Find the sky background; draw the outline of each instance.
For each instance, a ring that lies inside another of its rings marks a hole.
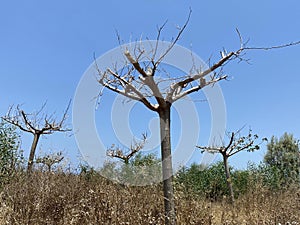
[[[249,37],[248,46],[273,46],[300,40],[300,22],[299,18],[300,4],[299,0],[275,1],[268,0],[262,1],[255,0],[244,2],[239,1],[155,0],[102,1],[98,0],[78,1],[80,0],[48,1],[27,0],[23,1],[10,0],[0,2],[0,79],[0,116],[4,115],[11,104],[23,104],[23,108],[29,112],[36,110],[47,100],[46,110],[50,113],[55,112],[58,118],[65,109],[69,99],[73,99],[76,88],[83,74],[92,62],[94,52],[97,57],[118,45],[116,29],[125,42],[145,37],[152,39],[156,37],[156,26],[169,20],[161,36],[165,40],[169,40],[176,35],[176,26],[184,23],[191,7],[193,12],[188,26],[178,44],[190,48],[204,60],[211,58],[215,61],[219,59],[219,51],[225,47],[229,51],[238,50],[240,42],[235,29],[237,27],[246,41]],[[224,72],[229,75],[230,81],[220,82],[225,100],[227,113],[227,130],[234,131],[246,125],[245,134],[249,126],[261,137],[281,136],[285,132],[293,133],[296,138],[300,138],[300,108],[299,104],[300,90],[300,73],[298,67],[300,59],[300,45],[283,49],[268,51],[255,51],[247,52],[246,58],[251,59],[251,64],[233,62],[224,67]],[[44,152],[63,150],[74,164],[80,155],[73,134],[55,134],[41,139],[38,149]],[[115,96],[106,92],[96,113],[96,124],[105,141],[107,147],[116,142],[113,131],[105,121],[109,123],[111,99]],[[209,131],[210,114],[206,102],[196,102],[201,126],[199,144],[206,145]],[[232,158],[232,164],[237,167],[245,167],[248,161],[260,162],[267,148],[263,145],[262,150],[256,153],[245,153]],[[144,121],[155,117],[140,106],[136,106],[130,124],[140,118]],[[26,155],[30,146],[32,136],[24,133],[22,145]],[[134,134],[139,137],[144,128],[134,127]],[[174,140],[178,138],[178,128],[175,122]],[[72,127],[71,110],[67,126]],[[194,162],[199,161],[200,153],[195,153]],[[177,121],[175,112],[173,121]]]

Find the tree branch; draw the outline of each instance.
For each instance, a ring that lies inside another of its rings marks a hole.
[[[239,152],[247,149],[251,147],[254,143],[254,141],[252,141],[250,142],[244,146],[239,149],[235,151],[233,151],[234,149],[233,147],[232,151],[230,151],[228,155],[230,156],[234,155]]]
[[[131,158],[144,147],[145,144],[147,139],[147,135],[145,134],[143,134],[143,138],[141,142],[135,142],[133,146],[132,144],[129,150],[129,153],[125,154],[124,151],[119,148],[115,148],[115,147],[113,144],[111,148],[107,150],[107,155],[111,157],[122,159],[126,164],[128,164],[130,159]]]
[[[178,94],[173,97],[172,96],[172,100],[168,100],[172,103],[173,103],[179,99],[180,99],[194,92],[196,92],[200,90],[209,85],[212,85],[218,82],[219,81],[226,79],[227,79],[227,75],[220,77],[208,82],[204,85],[202,86],[201,84],[197,86],[191,88],[183,92]]]
[[[99,75],[101,76],[99,80],[98,81],[101,85],[116,93],[120,94],[131,99],[142,102],[146,107],[153,111],[157,111],[158,109],[158,107],[157,106],[150,103],[142,93],[137,90],[135,86],[134,86],[116,73],[112,71],[112,70],[108,68],[107,71],[119,81],[124,83],[129,89],[133,91],[136,95],[133,95],[128,92],[126,92],[126,86],[124,90],[121,90],[116,87],[111,86],[109,83],[104,81],[106,74],[106,72],[102,73],[99,68],[96,62],[95,60],[95,62],[96,68],[98,72]]]
[[[153,95],[160,106],[162,106],[165,102],[162,100],[164,99],[157,85],[154,80],[153,68],[151,74],[147,74],[141,67],[138,61],[133,58],[128,50],[124,53],[125,55],[129,61],[134,67],[142,76],[141,80],[144,84],[148,86],[152,92]]]
[[[224,148],[226,152],[229,148],[230,148],[234,140],[235,134],[236,133],[232,132],[231,135],[230,141],[229,142],[227,146],[227,147]]]
[[[230,157],[241,151],[246,150],[250,151],[259,149],[259,145],[264,141],[266,141],[264,137],[261,142],[258,144],[254,146],[254,141],[258,138],[257,134],[252,136],[250,129],[248,136],[242,137],[238,139],[235,138],[236,136],[240,131],[231,133],[230,139],[227,145],[225,146],[218,146],[220,147],[214,146],[210,146],[206,147],[200,146],[195,146],[198,148],[204,150],[202,151],[207,151],[213,153],[217,153],[226,154],[226,156]]]
[[[182,88],[186,86],[190,83],[201,78],[203,78],[207,75],[219,68],[226,62],[232,58],[234,56],[240,51],[240,49],[236,52],[231,52],[229,53],[216,63],[208,69],[198,74],[193,75],[183,80],[176,83],[171,87],[170,91],[167,96],[167,99],[171,100],[174,93],[177,88],[182,87]],[[201,88],[199,89],[191,90],[189,93],[189,94],[196,91],[200,90]],[[221,78],[224,79],[226,78]]]
[[[186,21],[182,28],[180,28],[178,33],[176,37],[172,42],[171,44],[168,48],[155,63],[155,67],[159,67],[158,66],[162,61],[164,58],[171,50],[177,42],[181,36],[183,32],[187,26],[189,22],[191,15],[192,11],[191,8],[190,8],[187,20]]]
[[[297,42],[292,42],[285,44],[276,46],[266,47],[245,47],[241,49],[245,50],[269,50],[282,48],[289,47],[300,44],[300,41],[295,41]]]

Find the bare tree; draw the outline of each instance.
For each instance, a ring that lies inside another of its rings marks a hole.
[[[37,157],[35,162],[38,163],[45,165],[47,167],[47,171],[50,172],[51,172],[51,168],[56,164],[59,164],[64,158],[61,151],[58,151],[60,152],[50,154],[46,154],[43,156],[41,156]]]
[[[39,140],[42,135],[47,135],[52,134],[55,132],[66,132],[72,129],[64,128],[64,124],[67,118],[67,113],[69,109],[71,102],[71,100],[63,114],[62,118],[59,120],[55,119],[53,113],[52,115],[44,114],[42,113],[44,109],[46,104],[43,105],[39,111],[30,114],[21,109],[19,104],[14,108],[13,106],[9,108],[8,113],[2,118],[9,123],[14,125],[22,131],[27,132],[32,134],[34,138],[33,139],[30,151],[29,159],[28,160],[27,171],[31,173],[33,166],[35,153]]]
[[[246,151],[251,152],[257,150],[259,150],[259,146],[262,142],[255,144],[256,139],[258,139],[258,135],[254,134],[253,136],[251,129],[249,132],[247,136],[241,136],[240,133],[241,129],[239,131],[228,134],[229,141],[227,145],[223,144],[222,146],[208,146],[210,147],[197,146],[195,147],[202,149],[202,153],[205,151],[212,153],[220,153],[222,156],[224,167],[225,174],[226,178],[227,187],[229,191],[231,200],[231,203],[234,204],[235,199],[234,194],[234,190],[233,188],[231,175],[229,166],[228,159],[232,156],[242,151]],[[264,138],[263,137],[262,141],[266,141],[268,139]]]
[[[229,62],[235,60],[243,60],[243,52],[247,50],[257,49],[258,50],[266,50],[285,47],[300,43],[298,42],[267,48],[250,48],[246,47],[239,32],[240,42],[240,47],[237,51],[226,52],[225,50],[221,51],[221,58],[216,63],[209,65],[209,69],[204,69],[199,65],[194,65],[189,74],[182,76],[175,76],[168,74],[163,78],[155,75],[161,74],[165,71],[162,67],[161,63],[179,40],[189,21],[191,13],[191,10],[184,25],[178,28],[178,32],[176,37],[172,39],[171,43],[168,47],[162,54],[158,55],[158,48],[161,37],[161,33],[165,24],[158,28],[157,43],[150,52],[145,52],[141,42],[136,42],[135,50],[124,49],[124,56],[126,60],[123,69],[119,70],[116,67],[100,70],[95,59],[95,63],[99,76],[98,82],[104,87],[114,92],[122,95],[132,100],[138,101],[145,105],[148,109],[157,113],[160,119],[160,128],[161,148],[164,198],[165,216],[165,224],[176,224],[176,218],[173,187],[172,182],[173,177],[172,170],[171,139],[170,125],[171,123],[170,113],[172,104],[190,94],[198,91],[209,85],[213,85],[218,82],[227,78],[222,72],[223,67]]]
[[[125,164],[129,164],[129,160],[143,148],[146,142],[147,137],[146,134],[143,134],[142,136],[142,140],[140,141],[139,142],[134,140],[133,143],[127,151],[121,149],[113,144],[107,151],[107,155],[111,157],[121,159]]]

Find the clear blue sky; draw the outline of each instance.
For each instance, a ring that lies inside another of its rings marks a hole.
[[[170,40],[175,34],[175,27],[184,23],[190,7],[193,11],[190,22],[178,44],[188,47],[192,46],[193,51],[206,60],[212,55],[215,60],[219,55],[219,51],[224,47],[229,51],[239,49],[239,41],[234,28],[239,29],[245,39],[250,38],[249,46],[271,46],[300,40],[300,22],[299,18],[300,2],[296,0],[278,1],[260,1],[256,0],[244,2],[230,0],[226,1],[166,0],[150,0],[106,1],[92,0],[84,1],[74,0],[54,1],[18,0],[0,2],[0,76],[1,80],[0,95],[0,115],[4,115],[11,104],[24,104],[24,109],[29,112],[40,107],[47,100],[47,112],[56,111],[58,116],[64,109],[69,99],[73,97],[78,83],[83,73],[93,61],[93,52],[98,56],[118,45],[115,30],[126,40],[142,37],[156,38],[156,27],[168,19],[167,27],[162,35],[165,40]],[[270,51],[249,52],[246,57],[251,59],[251,64],[233,62],[225,67],[225,72],[233,79],[220,82],[225,99],[227,110],[227,130],[235,130],[245,125],[250,126],[260,137],[280,136],[286,131],[294,134],[295,138],[300,138],[300,116],[299,96],[300,73],[298,67],[300,59],[300,45],[289,48]],[[64,150],[73,159],[78,156],[77,147],[73,137],[62,135],[54,135],[42,140],[38,149]],[[257,161],[262,159],[265,147],[256,154],[244,154],[233,159],[233,164],[243,168],[248,160]],[[31,136],[25,135],[22,146],[27,152]],[[210,120],[201,116],[200,120]],[[202,107],[200,102],[197,106]]]

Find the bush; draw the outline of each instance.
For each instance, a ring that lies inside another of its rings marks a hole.
[[[285,133],[279,139],[273,136],[267,146],[268,150],[264,158],[264,161],[267,166],[268,171],[273,175],[273,179],[277,182],[276,185],[281,186],[287,186],[292,185],[296,183],[299,184],[300,180],[300,158],[299,141],[294,138],[292,134]]]
[[[223,162],[220,161],[214,164],[207,168],[204,168],[200,165],[192,164],[189,169],[185,167],[180,170],[176,176],[175,179],[176,184],[181,186],[186,194],[190,196],[200,196],[214,200],[221,200],[225,196],[229,194],[228,188],[226,184],[226,180]],[[233,186],[236,198],[247,193],[257,186],[261,185],[262,182],[266,185],[272,185],[276,181],[269,179],[271,178],[266,177],[267,171],[262,170],[262,167],[260,167],[253,165],[245,170],[236,170],[232,167],[229,169],[231,170]]]
[[[190,168],[182,168],[178,173],[175,180],[177,184],[183,185],[185,192],[189,195],[196,195],[208,198],[215,200],[222,199],[224,195],[228,193],[224,171],[223,164],[221,161],[209,167],[204,169],[201,165],[192,164]]]
[[[1,186],[4,183],[8,182],[9,180],[17,170],[21,165],[22,167],[23,158],[22,153],[19,149],[20,142],[19,140],[19,136],[14,127],[11,125],[1,120],[0,125],[0,182]]]
[[[150,154],[144,155],[142,153],[138,153],[130,159],[128,163],[124,163],[124,161],[107,161],[100,170],[95,170],[86,165],[81,165],[80,169],[82,174],[88,179],[89,179],[97,174],[98,176],[102,176],[107,178],[111,181],[129,186],[131,185],[136,186],[142,186],[154,184],[162,182],[161,162],[154,154]]]
[[[142,153],[138,153],[130,162],[129,164],[123,164],[120,169],[119,171],[120,179],[121,183],[132,185],[143,185],[141,186],[154,184],[156,183],[160,183],[162,180],[161,162],[160,161],[154,154],[150,154],[144,155]]]

